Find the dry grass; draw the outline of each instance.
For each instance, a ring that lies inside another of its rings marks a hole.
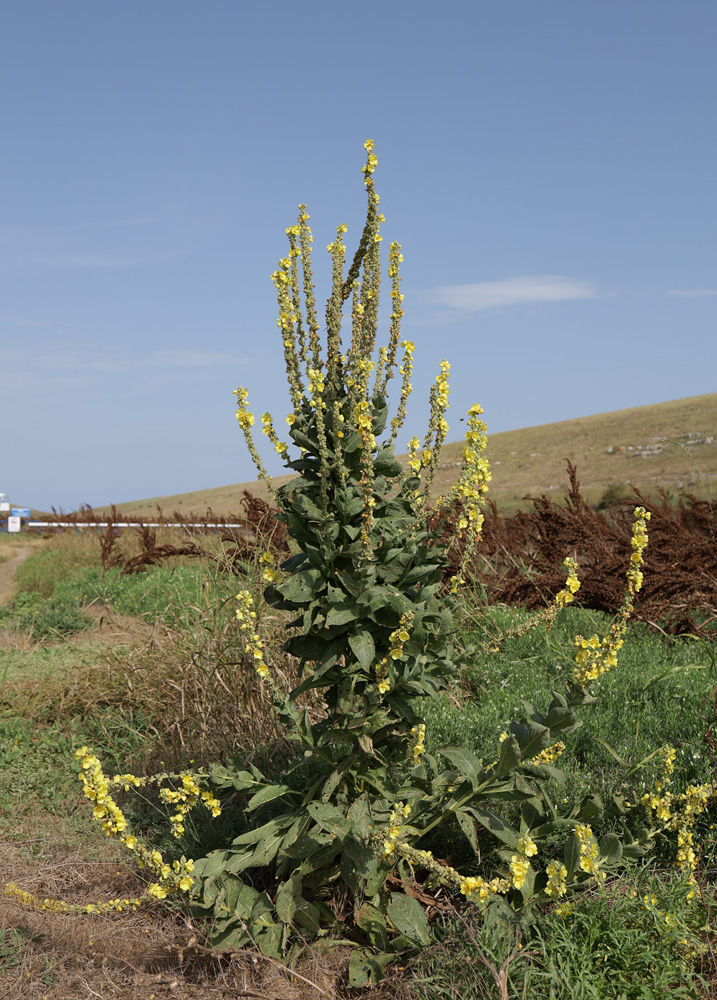
[[[649,494],[659,485],[675,492],[688,491],[704,498],[717,484],[717,393],[650,405],[501,433],[490,434],[490,413],[486,414],[489,432],[488,455],[493,473],[490,494],[505,514],[526,506],[522,498],[532,495],[560,496],[563,490],[565,458],[577,463],[586,498],[596,503],[609,484],[628,483]],[[118,511],[148,517],[156,515],[157,506],[186,515],[210,508],[219,515],[238,510],[243,490],[267,500],[270,494],[262,481],[198,490],[186,494],[158,497],[118,505]],[[458,474],[463,442],[457,441],[444,447],[433,493],[437,496],[448,491]],[[450,421],[453,432],[459,432],[458,413]],[[291,476],[276,476],[275,488],[288,481]],[[704,443],[711,436],[713,443]]]
[[[173,998],[177,1000],[205,1000],[240,996],[282,1000],[335,1000],[344,995],[340,987],[348,956],[345,949],[329,956],[308,955],[292,972],[250,950],[233,956],[221,956],[204,946],[199,932],[181,912],[151,907],[107,915],[68,915],[27,908],[8,896],[0,896],[0,996],[5,1000],[83,1000],[93,996],[123,1000]],[[38,863],[28,863],[14,847],[0,844],[0,882],[14,881],[39,898],[60,898],[80,905],[142,892],[143,884],[137,875],[111,857],[91,862],[79,854],[58,849]]]

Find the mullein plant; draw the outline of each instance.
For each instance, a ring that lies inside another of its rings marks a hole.
[[[532,901],[556,902],[589,885],[601,886],[609,868],[644,854],[652,842],[649,832],[597,835],[596,824],[612,809],[614,826],[629,812],[620,804],[608,807],[595,795],[560,812],[547,795],[548,780],[562,778],[554,763],[565,746],[561,738],[578,725],[577,708],[595,701],[586,686],[615,663],[627,620],[640,585],[648,514],[637,510],[624,609],[605,640],[577,638],[575,672],[564,694],[556,692],[545,716],[532,706],[502,735],[496,760],[488,764],[460,747],[428,753],[420,703],[448,686],[466,653],[457,634],[456,606],[483,523],[482,507],[491,474],[485,457],[486,431],[478,404],[468,410],[462,470],[449,494],[431,507],[431,491],[446,435],[450,364],[443,360],[430,396],[430,416],[425,439],[411,438],[404,469],[393,451],[406,417],[415,345],[401,336],[400,244],[388,248],[391,310],[387,345],[377,346],[382,221],[373,177],[377,160],[370,140],[363,172],[368,204],[364,231],[348,268],[343,224],[328,246],[333,280],[325,312],[325,349],[321,345],[311,266],[312,237],[306,205],[287,232],[289,251],[273,273],[289,389],[288,441],[280,440],[270,413],[262,417],[263,430],[296,478],[276,491],[257,454],[247,388],[237,388],[237,418],[260,474],[268,483],[298,552],[278,567],[266,561],[264,604],[258,607],[246,590],[237,597],[246,654],[269,689],[296,752],[280,783],[263,777],[254,765],[216,766],[211,773],[217,787],[247,794],[247,813],[258,816],[254,827],[194,866],[201,884],[196,911],[214,918],[214,944],[230,948],[253,942],[269,954],[285,955],[295,941],[328,934],[338,918],[331,901],[350,891],[354,942],[350,976],[355,985],[376,977],[390,956],[425,945],[430,939],[425,912],[414,896],[388,888],[391,873],[432,886],[441,883],[483,908],[496,904],[525,912]],[[291,612],[285,651],[300,661],[300,684],[287,693],[264,656],[259,622],[265,607]],[[434,857],[428,845],[438,832],[461,836],[475,858],[474,871],[461,873]],[[443,542],[445,519],[456,507],[462,558],[447,592],[442,583],[450,542]],[[580,585],[575,560],[566,559],[567,583],[550,608],[530,623],[551,626],[557,613],[572,601]],[[389,420],[388,383],[399,375],[398,409]],[[500,802],[519,806],[519,819],[508,823]],[[492,871],[475,871],[493,841]],[[312,713],[303,702],[312,691]],[[563,855],[553,853],[562,836]]]

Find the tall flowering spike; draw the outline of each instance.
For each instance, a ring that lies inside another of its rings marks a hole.
[[[369,243],[364,261],[363,280],[361,288],[361,301],[364,307],[364,320],[361,330],[362,334],[360,351],[362,357],[370,356],[374,350],[378,327],[378,314],[380,295],[381,274],[380,257],[380,244],[382,237],[379,231],[380,222],[383,217],[375,211],[373,215]]]
[[[342,238],[348,230],[346,224],[342,224],[337,227],[336,240],[328,245],[327,249],[332,256],[332,290],[327,305],[326,315],[327,323],[327,366],[329,378],[329,393],[332,398],[336,386],[341,348],[341,329],[343,298],[343,271],[345,262],[346,248]]]
[[[399,265],[403,260],[403,256],[400,252],[402,246],[396,242],[391,242],[389,250],[389,263],[388,274],[392,281],[391,296],[392,303],[391,322],[388,347],[386,351],[386,359],[385,370],[380,381],[377,373],[376,391],[381,394],[385,394],[388,381],[393,377],[397,351],[400,338],[401,317],[405,314],[402,305],[404,297],[400,290],[400,280]]]
[[[356,279],[352,286],[352,308],[351,312],[352,322],[352,333],[351,346],[349,350],[345,365],[346,383],[350,401],[354,399],[357,382],[357,366],[361,358],[360,350],[361,334],[365,309],[360,300],[360,282]]]
[[[310,344],[318,340],[319,330],[316,308],[311,261],[311,256],[313,237],[311,230],[308,224],[310,217],[306,210],[306,205],[302,203],[299,207],[299,216],[298,220],[303,280],[303,286],[306,315]],[[306,346],[303,342],[300,346],[300,358],[306,363]]]
[[[642,506],[635,508],[631,545],[632,551],[630,564],[626,576],[626,587],[623,603],[607,635],[602,640],[596,635],[587,640],[581,635],[577,635],[574,640],[576,652],[575,657],[576,664],[573,670],[574,679],[583,686],[597,679],[617,664],[618,654],[624,643],[624,636],[637,594],[641,588],[643,580],[642,568],[645,549],[648,543],[647,523],[650,519],[650,514]]]
[[[272,495],[276,498],[276,494],[271,479],[262,462],[253,439],[252,431],[255,421],[254,415],[248,410],[248,388],[240,387],[233,392],[237,397],[237,407],[236,416],[244,435],[247,448],[258,472],[259,477],[265,481]]]
[[[428,471],[423,484],[424,500],[424,508],[428,507],[430,491],[438,465],[441,449],[447,435],[449,428],[445,415],[449,405],[449,373],[451,364],[444,358],[440,363],[440,371],[430,392],[430,410],[429,425],[424,442],[423,465]]]
[[[487,431],[485,423],[481,420],[482,408],[475,403],[468,411],[468,423],[463,451],[463,468],[448,497],[438,502],[437,509],[443,508],[448,504],[460,504],[461,512],[457,527],[463,538],[463,553],[457,573],[454,577],[450,589],[454,594],[465,580],[465,573],[476,546],[480,540],[484,518],[482,510],[491,477],[490,466],[484,454],[487,443]]]
[[[277,296],[279,308],[279,315],[277,322],[282,338],[287,375],[292,403],[295,410],[299,409],[304,401],[304,391],[301,378],[295,328],[296,318],[291,293],[291,282],[292,257],[288,257],[279,261],[277,269],[271,276],[277,290]]]
[[[330,478],[329,459],[325,415],[327,405],[324,399],[326,384],[323,372],[315,368],[310,368],[307,373],[310,405],[316,424],[317,435],[319,444],[319,452],[321,475],[321,488],[322,504],[325,510],[328,499],[328,486]]]
[[[356,366],[355,404],[353,416],[359,434],[361,454],[361,487],[364,499],[361,535],[365,556],[369,557],[372,550],[370,536],[374,521],[373,510],[375,506],[375,499],[373,495],[374,474],[373,455],[377,445],[373,431],[372,406],[368,398],[368,385],[370,374],[374,368],[374,362],[366,357],[359,359]]]
[[[362,169],[364,174],[368,200],[366,221],[359,245],[343,286],[343,299],[348,298],[363,266],[363,273],[360,284],[359,301],[362,308],[360,325],[354,323],[352,343],[349,352],[349,363],[353,370],[358,360],[371,355],[374,349],[377,327],[380,281],[380,243],[382,239],[379,229],[382,218],[378,212],[379,197],[376,193],[372,176],[378,161],[373,151],[374,145],[370,139],[364,145],[368,154],[366,163]]]
[[[290,248],[289,256],[290,264],[291,295],[294,318],[296,326],[296,349],[299,360],[306,355],[306,338],[303,324],[300,283],[299,278],[299,259],[301,255],[301,250],[299,243],[301,232],[299,223],[286,229],[286,234],[289,240]]]
[[[334,453],[340,481],[342,485],[346,484],[348,476],[348,470],[346,465],[343,444],[345,437],[345,431],[346,423],[339,400],[334,398],[332,402],[332,429],[334,444]]]
[[[413,388],[411,381],[413,366],[412,356],[416,345],[411,341],[405,340],[400,343],[404,352],[402,364],[399,368],[399,373],[402,377],[401,393],[396,415],[391,422],[392,432],[390,437],[393,442],[396,438],[399,430],[404,424],[407,411],[407,402]],[[410,457],[413,461],[419,441],[415,438],[416,444]],[[413,471],[418,473],[421,466]]]

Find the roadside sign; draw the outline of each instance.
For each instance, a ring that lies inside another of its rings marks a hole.
[[[18,516],[10,516],[7,520],[7,529],[9,533],[17,532],[21,532],[21,518]]]
[[[30,508],[13,507],[11,510],[11,514],[13,517],[24,518],[30,518]]]
[[[10,513],[10,502],[0,501],[0,513]]]

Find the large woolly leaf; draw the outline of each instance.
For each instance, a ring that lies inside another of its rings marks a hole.
[[[364,669],[368,670],[374,662],[375,654],[375,647],[374,640],[370,632],[363,630],[349,636],[348,641],[351,649],[359,662]]]
[[[428,946],[431,942],[431,936],[425,911],[416,899],[403,893],[393,892],[387,907],[387,916],[396,929],[407,937],[418,946]]]

